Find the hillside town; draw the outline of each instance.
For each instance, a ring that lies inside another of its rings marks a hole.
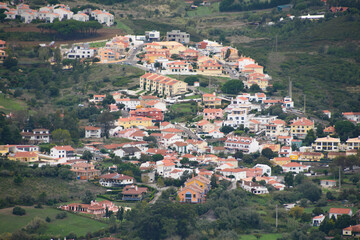
[[[59,48],[62,59],[78,60],[78,64],[95,66],[106,65],[131,66],[142,70],[134,88],[112,88],[108,92],[100,91],[88,95],[87,100],[76,104],[81,109],[90,108],[100,112],[103,119],[90,120],[91,115],[80,122],[82,136],[78,144],[68,141],[63,129],[29,128],[21,129],[21,144],[5,144],[0,146],[0,155],[8,160],[24,163],[31,167],[63,167],[69,170],[74,181],[80,183],[89,182],[107,192],[99,199],[94,196],[87,203],[73,202],[60,203],[59,210],[106,220],[112,215],[119,216],[132,209],[126,203],[144,202],[154,205],[171,186],[176,190],[168,199],[185,205],[202,205],[208,201],[208,194],[225,181],[226,191],[240,189],[253,197],[265,197],[272,193],[280,193],[295,188],[294,182],[304,177],[315,180],[311,183],[325,192],[332,190],[340,190],[344,175],[340,172],[359,173],[358,159],[360,154],[360,135],[350,137],[342,133],[345,129],[331,121],[333,112],[323,108],[319,116],[306,114],[306,102],[294,102],[291,79],[282,96],[271,94],[274,87],[273,79],[256,59],[243,55],[236,47],[205,39],[199,42],[193,42],[189,33],[174,29],[162,36],[160,31],[150,30],[141,35],[118,35],[112,38],[99,41],[101,46],[95,46],[88,42],[65,44],[54,48]],[[107,26],[114,25],[114,17],[111,13],[100,10],[72,12],[68,6],[61,4],[45,6],[35,11],[23,3],[11,8],[6,4],[0,3],[8,19],[20,18],[27,24],[37,19],[52,23],[56,20],[71,19],[85,22],[93,19]],[[344,201],[344,207],[332,207],[304,221],[314,227],[318,227],[327,219],[334,221],[344,215],[352,217],[360,213],[354,205]],[[342,112],[341,119],[355,126],[360,123],[360,112]],[[303,198],[280,206],[290,213],[306,205],[307,200]],[[342,227],[342,236],[357,236],[360,231],[360,225],[350,225]],[[7,42],[0,40],[0,60],[5,61]],[[332,172],[333,162],[338,163],[339,172]],[[61,69],[67,71],[73,67],[71,61]],[[58,119],[64,119],[65,112],[61,112]],[[15,116],[10,112],[5,118],[10,119]],[[46,61],[56,64],[53,57]]]

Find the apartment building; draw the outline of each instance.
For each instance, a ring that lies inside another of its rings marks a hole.
[[[142,88],[148,91],[156,92],[160,95],[165,96],[173,96],[182,94],[186,93],[187,89],[187,83],[168,77],[153,73],[146,73],[140,77],[140,88]]]

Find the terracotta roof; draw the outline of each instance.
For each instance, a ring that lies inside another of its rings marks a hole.
[[[93,130],[99,130],[102,128],[98,127],[91,126],[87,126],[86,125],[85,130],[90,130],[88,131]]]
[[[74,151],[74,149],[70,146],[56,146],[54,148],[57,150]]]
[[[38,154],[34,152],[16,152],[14,155],[15,158],[22,158],[37,157],[38,155]]]
[[[294,162],[289,163],[282,166],[284,167],[300,167],[305,168],[305,166],[301,164]]]
[[[314,122],[306,118],[301,118],[299,119],[294,121],[291,125],[292,126],[309,126],[314,125]]]
[[[342,208],[330,208],[329,213],[338,214],[350,214],[351,210],[352,209]]]

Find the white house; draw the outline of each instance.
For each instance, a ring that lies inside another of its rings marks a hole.
[[[141,105],[140,104],[140,100],[138,99],[123,98],[121,99],[116,100],[116,103],[119,104],[123,104],[125,105],[124,110],[130,111],[131,110],[135,110],[137,106]]]
[[[255,64],[255,60],[251,58],[247,57],[243,57],[238,60],[238,65],[239,71],[242,71],[246,65],[253,64]]]
[[[325,217],[322,213],[321,215],[317,216],[315,216],[312,220],[312,225],[316,227],[320,226],[323,221],[324,221]]]
[[[114,24],[114,15],[111,14],[105,11],[95,10],[91,12],[91,14],[99,23],[104,24],[108,26],[110,26]]]
[[[85,129],[85,138],[101,138],[101,129],[100,127],[86,126]]]
[[[84,13],[76,13],[78,14],[74,14],[72,18],[75,20],[85,22],[89,21],[89,15],[88,15]]]
[[[297,174],[301,172],[307,171],[310,167],[310,166],[303,165],[295,162],[291,162],[282,166],[283,172],[287,173],[288,172],[292,172]]]
[[[222,132],[217,128],[213,130],[208,133],[207,136],[211,136],[213,138],[222,138],[224,137],[224,133]]]
[[[336,183],[338,183],[334,180],[320,180],[320,183],[321,187],[328,188],[332,187],[336,187]]]
[[[56,146],[52,148],[51,148],[50,152],[50,156],[52,157],[59,158],[75,158],[75,154],[74,149],[70,146]]]
[[[106,174],[99,177],[100,179],[99,181],[100,185],[104,186],[105,187],[115,187],[127,185],[130,185],[134,183],[134,178],[123,174],[115,173],[107,174]]]
[[[135,157],[136,159],[140,159],[141,155],[141,150],[137,147],[124,147],[120,149],[118,149],[112,152],[115,154],[115,155],[120,157],[121,158],[127,157],[131,158]]]
[[[77,46],[72,46],[72,48],[67,52],[66,53],[66,58],[71,59],[77,59],[90,58],[94,57],[94,49],[91,49],[87,47]]]
[[[336,220],[337,218],[338,217],[342,215],[347,215],[352,216],[353,214],[352,209],[344,208],[330,208],[329,213],[329,217],[331,220],[332,216],[334,216]]]
[[[271,177],[269,176],[271,176],[271,167],[267,165],[263,164],[257,164],[253,167],[256,168],[261,168],[263,171],[263,176],[266,172],[267,176]]]
[[[245,169],[237,168],[226,168],[219,171],[223,176],[228,177],[233,176],[237,182],[238,181],[246,178],[246,174],[247,174]]]
[[[245,180],[241,181],[241,188],[242,188],[246,191],[250,192],[257,195],[262,194],[267,194],[269,193],[267,188],[258,183],[250,181],[243,181]]]
[[[225,142],[225,148],[233,151],[238,150],[242,151],[246,153],[251,153],[256,152],[260,150],[260,146],[258,141],[254,138],[248,137],[244,137],[232,135],[228,135],[227,138],[227,140]]]
[[[58,9],[54,9],[53,12],[59,14],[59,19],[60,21],[65,20],[72,19],[74,13],[71,11],[64,8],[56,8]]]
[[[164,138],[160,141],[165,147],[167,147],[175,143],[175,142],[179,142],[183,141],[181,137],[179,135],[175,134],[168,133],[170,134],[166,134],[162,137]]]
[[[161,176],[168,177],[170,173],[171,172],[175,169],[175,165],[176,165],[173,161],[167,160],[163,160],[161,161],[157,161],[156,164],[156,169],[157,173]]]

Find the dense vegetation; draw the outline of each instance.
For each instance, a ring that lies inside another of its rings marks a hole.
[[[97,30],[102,28],[102,26],[99,22],[95,21],[81,22],[82,21],[71,20],[68,20],[64,21],[54,21],[54,23],[47,23],[38,25],[38,29],[39,27],[43,33],[43,31],[55,32],[59,35],[63,37],[65,37],[72,38],[78,34],[86,35],[89,34],[95,34]]]
[[[288,4],[292,1],[288,0],[278,0],[262,1],[258,0],[254,1],[247,1],[239,0],[241,1],[235,0],[222,0],[219,6],[219,10],[223,12],[230,11],[245,11],[263,9],[271,8],[275,7],[279,5]]]

